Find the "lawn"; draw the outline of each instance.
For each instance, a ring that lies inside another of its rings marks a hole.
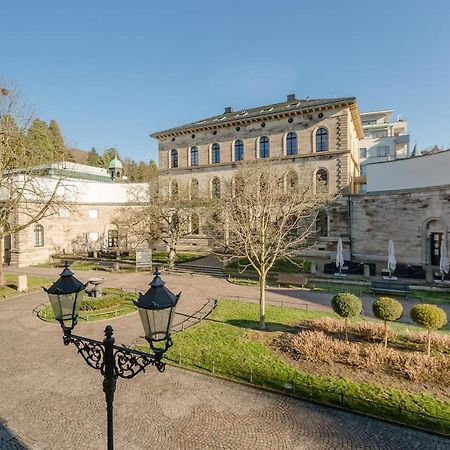
[[[135,294],[114,288],[104,288],[102,297],[98,298],[91,298],[86,295],[82,301],[79,316],[79,321],[90,321],[101,320],[126,315],[136,311],[136,307],[132,301],[138,298]],[[47,321],[55,321],[55,319],[51,305],[47,304],[39,313],[39,317]]]
[[[0,287],[0,298],[5,298],[13,296],[23,294],[17,291],[17,279],[18,275],[11,273],[5,273],[6,284],[4,287]],[[40,287],[44,286],[48,286],[52,284],[54,280],[51,278],[47,277],[27,276],[28,284],[28,289],[31,290]]]
[[[325,316],[334,316],[330,313],[267,306],[268,332],[257,331],[258,319],[258,305],[225,300],[221,300],[210,318],[174,336],[174,345],[166,354],[167,358],[173,362],[223,374],[231,378],[252,382],[264,386],[297,394],[304,398],[308,398],[333,404],[343,405],[352,409],[398,420],[442,431],[447,430],[450,418],[450,403],[439,399],[431,395],[414,393],[401,389],[384,386],[375,382],[355,382],[348,378],[319,375],[302,371],[273,349],[271,343],[282,332],[296,329],[295,325],[302,321],[315,319]],[[398,330],[416,329],[412,326],[406,326]],[[431,415],[439,418],[433,419],[419,414]]]
[[[276,261],[268,273],[276,273],[280,272],[285,273],[310,273],[310,262],[306,261],[302,259],[293,259],[294,263],[290,261],[278,260]],[[248,259],[240,259],[232,262],[226,266],[227,271],[235,271],[237,270],[243,273],[249,272],[252,273],[256,273],[255,269],[250,265]]]

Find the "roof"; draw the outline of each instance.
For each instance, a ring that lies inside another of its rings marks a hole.
[[[326,99],[297,99],[293,96],[288,96],[288,100],[280,103],[271,104],[238,111],[232,111],[231,108],[227,108],[224,114],[214,116],[176,127],[152,133],[151,137],[158,138],[166,135],[181,134],[201,129],[220,127],[241,123],[250,120],[256,120],[279,115],[289,115],[296,112],[304,112],[312,110],[319,110],[328,107],[336,107],[346,105],[355,105],[352,111],[352,115],[357,129],[361,127],[361,134],[363,134],[362,127],[355,97],[346,97]],[[358,111],[358,115],[353,113]]]
[[[109,170],[114,169],[123,169],[123,165],[121,161],[115,156],[110,162],[108,168]]]

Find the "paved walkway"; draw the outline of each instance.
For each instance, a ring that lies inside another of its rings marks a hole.
[[[255,286],[244,286],[233,284],[222,278],[198,274],[175,273],[164,273],[162,276],[171,290],[176,293],[182,291],[181,300],[177,310],[184,314],[190,314],[203,306],[208,298],[215,298],[220,297],[249,302],[258,302],[259,294],[259,288]],[[331,311],[330,305],[333,294],[325,292],[317,292],[308,290],[270,287],[266,290],[267,303],[292,307],[317,309]],[[105,277],[104,287],[116,287],[145,292],[153,276],[149,273],[118,273],[102,271],[75,271],[77,276],[80,280],[85,281],[92,277]],[[52,268],[31,267],[20,269],[9,267],[5,271],[52,277],[56,280],[62,269]],[[420,301],[411,297],[407,299],[399,299],[404,307],[404,314],[400,321],[406,323],[413,323],[410,317],[410,309]],[[367,293],[360,296],[363,303],[364,315],[373,317],[372,305],[376,297]],[[450,303],[438,305],[445,309],[450,318]]]
[[[414,450],[449,449],[450,441],[441,438],[332,409],[318,406],[169,366],[164,374],[150,368],[132,380],[119,380],[115,403],[115,437],[117,450],[160,449],[384,449]],[[66,450],[96,450],[105,448],[105,408],[99,372],[89,368],[73,346],[65,347],[62,342],[62,333],[57,325],[40,321],[31,311],[46,300],[43,292],[14,298],[0,302],[0,420],[5,426],[0,427],[0,449]],[[203,277],[186,278],[172,275],[165,277],[171,290],[183,289],[186,306],[198,298],[222,294],[218,286]],[[137,313],[112,320],[117,342],[131,343],[142,331]],[[77,325],[77,334],[101,339],[105,322]],[[127,282],[142,283],[138,278],[126,277]]]

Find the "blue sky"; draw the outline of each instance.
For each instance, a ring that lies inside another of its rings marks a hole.
[[[2,3],[0,76],[17,84],[40,116],[46,120],[56,118],[68,143],[82,149],[117,147],[122,155],[144,160],[157,159],[157,143],[149,137],[149,133],[221,113],[226,105],[238,109],[282,101],[288,93],[296,93],[298,98],[311,97],[357,96],[361,111],[376,109],[393,109],[408,119],[412,146],[416,140],[420,148],[435,144],[450,147],[450,2],[446,0],[373,2],[361,0],[321,1],[268,1],[180,1],[154,2],[146,0],[108,1],[15,0]]]

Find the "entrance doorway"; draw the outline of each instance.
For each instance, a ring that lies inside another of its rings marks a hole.
[[[440,262],[441,254],[441,245],[443,237],[443,233],[439,233],[433,232],[435,233],[431,233],[430,238],[430,259],[431,265],[438,266],[439,266]]]

